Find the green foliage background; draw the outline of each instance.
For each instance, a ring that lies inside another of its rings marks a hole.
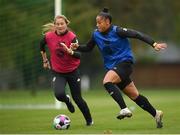
[[[19,87],[26,87],[26,88],[38,86],[45,87],[49,86],[47,82],[42,78],[49,78],[50,74],[42,70],[42,64],[39,49],[39,42],[42,37],[41,28],[42,25],[54,19],[54,0],[15,0],[11,1],[5,0],[0,0],[0,65],[1,77],[0,82],[1,81],[0,89],[13,89]],[[178,45],[180,41],[179,35],[180,31],[180,11],[179,13],[180,4],[178,0],[138,0],[75,0],[63,0],[63,12],[71,21],[70,27],[77,35],[82,44],[86,43],[90,37],[92,32],[95,27],[95,18],[99,11],[104,7],[109,7],[112,15],[113,15],[113,23],[120,26],[131,28],[141,31],[150,35],[156,40],[159,40],[167,42],[173,42]],[[82,58],[81,70],[84,74],[88,74],[92,78],[101,78],[103,72],[102,59],[96,47],[92,53],[84,54]],[[146,44],[136,40],[132,40],[134,52],[135,51],[147,49],[146,45],[138,45],[140,44]],[[155,57],[150,57],[136,54],[136,56],[139,61],[154,61]]]

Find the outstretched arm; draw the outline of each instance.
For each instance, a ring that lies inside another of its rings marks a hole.
[[[117,30],[117,34],[122,37],[127,38],[125,37],[130,38],[135,38],[143,41],[147,43],[153,47],[156,51],[160,51],[159,50],[167,48],[167,44],[165,43],[157,43],[149,36],[145,34],[138,31],[132,29],[128,29],[120,27],[118,27]]]
[[[80,47],[78,43],[72,43],[71,46],[72,49],[74,50],[78,49],[76,50],[83,52],[87,52],[92,51],[92,50],[95,46],[95,42],[92,36],[91,38],[87,43],[86,45],[81,46]]]
[[[69,49],[66,44],[61,42],[61,43],[58,44],[61,45],[66,52],[70,55],[76,58],[80,59],[81,55],[81,53],[79,51],[75,50],[74,50],[70,47]],[[78,41],[76,37],[71,41],[71,45],[73,43],[78,43]]]
[[[79,51],[75,50],[73,50],[70,48],[73,52],[73,56],[76,58],[80,58],[81,57],[81,53]],[[78,43],[78,39],[75,37],[72,41],[71,43]]]

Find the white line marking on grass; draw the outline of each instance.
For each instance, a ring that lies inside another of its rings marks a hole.
[[[35,104],[37,105],[31,104],[20,104],[8,105],[4,105],[0,104],[0,109],[56,109],[55,105],[53,104]],[[67,109],[65,108],[67,107],[63,106],[59,109]]]

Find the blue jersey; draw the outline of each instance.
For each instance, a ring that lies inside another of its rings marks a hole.
[[[97,30],[95,30],[93,34],[93,38],[97,45],[102,55],[104,60],[104,64],[105,68],[109,70],[111,69],[117,64],[124,61],[132,61],[133,63],[133,55],[131,49],[130,44],[127,38],[121,37],[117,34],[116,30],[117,26],[112,26],[109,32],[105,34],[102,33]]]

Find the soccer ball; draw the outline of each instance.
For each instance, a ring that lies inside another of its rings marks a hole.
[[[62,130],[67,129],[70,127],[70,122],[71,122],[69,117],[63,114],[59,114],[61,115],[58,115],[54,118],[53,123],[53,127],[58,130]]]

